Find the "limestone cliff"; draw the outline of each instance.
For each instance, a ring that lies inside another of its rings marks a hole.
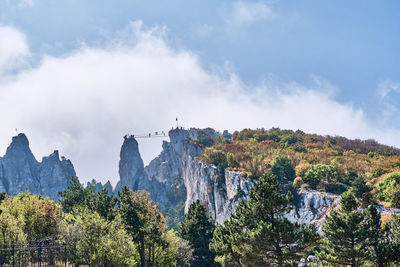
[[[197,158],[203,149],[197,140],[199,133],[204,131],[214,139],[219,134],[211,129],[202,130],[198,129],[185,130],[181,129],[174,129],[169,132],[170,143],[164,140],[161,154],[149,163],[145,168],[138,149],[138,144],[133,136],[126,137],[121,150],[120,169],[120,182],[117,187],[117,191],[122,186],[127,186],[133,189],[144,189],[150,192],[153,199],[159,203],[161,209],[167,216],[171,216],[171,209],[180,209],[180,203],[184,204],[181,208],[187,211],[192,202],[199,200],[207,205],[210,216],[218,223],[223,223],[235,209],[241,199],[247,200],[249,191],[255,182],[251,179],[242,177],[240,173],[228,169],[224,169],[210,164],[206,164]],[[340,196],[333,194],[320,192],[313,190],[300,189],[297,193],[296,200],[290,211],[285,215],[290,221],[315,225],[320,232],[325,215],[339,203]],[[383,213],[397,212],[382,208]]]
[[[12,142],[8,148],[3,158],[0,158],[0,190],[10,195],[14,195],[24,191],[29,191],[34,194],[40,194],[49,196],[53,198],[57,198],[58,191],[64,190],[67,186],[71,178],[76,175],[74,168],[71,162],[63,157],[60,159],[58,151],[54,151],[49,157],[43,157],[42,162],[38,162],[35,158],[29,147],[29,142],[27,138],[24,134],[20,134],[12,138]]]
[[[183,210],[186,199],[186,188],[184,182],[183,175],[184,161],[187,156],[187,150],[185,153],[185,148],[191,141],[196,140],[199,133],[205,133],[212,138],[216,138],[216,132],[211,129],[193,129],[186,130],[178,128],[170,131],[169,136],[170,142],[164,141],[162,145],[162,150],[158,157],[152,160],[145,168],[139,152],[138,144],[134,136],[125,136],[120,155],[119,170],[120,180],[116,187],[116,191],[120,190],[122,186],[126,186],[134,190],[140,189],[150,192],[152,199],[158,202],[160,208],[167,216],[171,216],[171,213],[180,213],[183,217]],[[201,147],[197,146],[196,150],[191,152],[190,156],[194,156],[201,152]]]
[[[211,216],[216,222],[221,223],[234,211],[241,198],[247,199],[249,189],[253,186],[253,181],[249,179],[245,179],[237,172],[222,169],[213,165],[206,164],[195,158],[201,151],[201,147],[187,143],[185,145],[183,161],[183,178],[187,193],[186,196],[185,211],[186,213],[191,203],[197,200],[199,200],[208,206],[208,210]]]

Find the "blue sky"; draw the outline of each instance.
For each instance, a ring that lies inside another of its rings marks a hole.
[[[147,44],[152,50],[157,42],[162,42],[161,55],[172,54],[178,65],[180,59],[188,57],[192,68],[178,69],[176,77],[172,74],[167,80],[181,81],[183,75],[190,76],[200,69],[201,75],[184,83],[188,86],[205,75],[211,76],[194,86],[200,91],[204,82],[213,92],[238,86],[241,95],[258,100],[265,98],[266,104],[282,103],[282,106],[260,111],[272,114],[290,113],[294,116],[309,116],[293,122],[288,114],[271,121],[263,117],[248,123],[245,117],[241,123],[228,123],[225,115],[219,115],[218,120],[210,121],[209,125],[218,128],[269,127],[298,128],[323,134],[342,134],[350,137],[371,138],[396,146],[400,146],[400,113],[398,107],[400,103],[400,55],[398,51],[400,44],[399,1],[255,1],[139,1],[117,0],[111,1],[95,0],[0,0],[0,25],[18,33],[20,37],[15,39],[22,47],[19,56],[7,60],[7,69],[0,73],[0,90],[5,92],[34,76],[33,80],[43,88],[51,83],[49,71],[45,72],[47,64],[60,68],[58,73],[73,73],[63,67],[78,60],[79,55],[92,55],[96,52],[120,52],[119,47],[137,48],[138,43]],[[86,144],[84,134],[74,133],[73,128],[85,123],[66,121],[50,123],[46,131],[33,127],[35,120],[24,119],[9,122],[28,132],[36,141],[38,152],[45,153],[55,145],[64,148],[65,152],[74,162],[88,155],[76,148],[83,144],[94,156],[100,149],[100,144],[106,140],[99,137],[96,144]],[[132,129],[121,125],[112,137],[123,136],[122,130],[143,131],[158,125],[164,129],[171,123],[166,121],[147,124],[133,118]],[[336,107],[321,112],[332,113],[343,108],[349,112],[336,115],[343,120],[331,119],[333,127],[323,126],[324,122],[314,118],[314,113],[331,105]],[[207,122],[178,110],[172,110],[171,117],[182,116],[189,126],[206,126]],[[295,114],[292,109],[285,108],[287,103],[314,106],[316,111],[309,110]],[[158,152],[155,145],[145,144],[143,153],[148,160]],[[96,99],[108,106],[105,94],[98,96],[89,93],[82,98],[90,102]],[[98,173],[91,174],[89,163],[80,167],[85,176],[102,179]],[[58,133],[53,142],[47,143],[39,137],[52,131]],[[220,110],[219,114],[236,112],[235,101],[243,101],[238,98],[231,101],[232,107]],[[0,135],[3,150],[11,135],[8,131]],[[120,71],[129,66],[126,62],[116,62],[114,69]],[[111,177],[115,172],[115,167],[108,166],[104,173]],[[38,99],[47,105],[50,90]],[[92,76],[73,76],[81,84]],[[118,139],[112,149],[114,158],[119,148]],[[143,52],[148,60],[159,55]],[[218,79],[216,84],[209,85],[209,79]],[[158,61],[154,59],[145,62],[158,65]],[[110,83],[104,91],[118,86]],[[157,80],[158,73],[152,73],[151,79]],[[112,113],[103,115],[112,117],[121,115]],[[20,64],[10,62],[17,59],[24,62]],[[54,131],[62,123],[64,129]],[[289,101],[281,95],[294,98]],[[148,88],[158,88],[155,83]],[[167,92],[174,88],[162,88]],[[217,100],[204,99],[209,103]],[[276,98],[266,99],[273,94]],[[92,120],[98,120],[94,114]],[[36,112],[39,107],[32,107]]]

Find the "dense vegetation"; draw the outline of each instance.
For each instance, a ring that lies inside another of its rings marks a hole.
[[[16,196],[0,195],[0,248],[35,246],[45,240],[50,244],[63,244],[68,247],[68,261],[74,265],[83,264],[94,266],[295,266],[301,259],[314,254],[310,261],[328,266],[346,265],[355,266],[390,266],[400,263],[400,217],[382,217],[375,203],[371,201],[362,210],[363,200],[357,197],[356,190],[351,189],[342,194],[340,206],[326,216],[321,235],[317,234],[312,226],[293,223],[280,215],[292,207],[293,194],[289,184],[272,172],[267,172],[260,177],[250,192],[248,201],[241,201],[233,215],[224,224],[215,226],[208,215],[206,207],[199,201],[193,202],[178,230],[167,230],[165,219],[147,193],[142,191],[133,192],[125,187],[119,193],[118,198],[108,194],[106,189],[96,193],[93,186],[84,188],[75,177],[66,191],[60,193],[61,199],[58,203],[45,197],[22,193]],[[275,171],[283,177],[287,177],[287,160],[277,158]],[[12,257],[8,254],[4,259],[10,261]]]
[[[66,245],[68,250],[68,261],[74,265],[107,266],[175,266],[177,261],[181,244],[184,252],[191,249],[177,234],[174,230],[167,230],[165,217],[158,211],[157,204],[150,200],[149,193],[141,191],[133,192],[125,187],[120,191],[118,197],[109,194],[106,189],[96,193],[94,186],[83,187],[77,178],[73,178],[67,190],[60,193],[61,199],[58,203],[46,197],[38,196],[27,193],[21,193],[16,196],[8,196],[2,194],[0,208],[0,248],[2,252],[13,247],[35,247],[40,244],[53,245]],[[6,253],[4,260],[6,262],[11,260],[11,255]]]
[[[24,192],[14,196],[0,195],[0,247],[5,263],[11,263],[10,247],[34,247],[40,244],[55,245],[65,245],[68,251],[68,260],[72,265],[111,266],[295,266],[302,260],[314,265],[333,266],[400,266],[400,216],[382,216],[380,202],[387,206],[400,207],[400,158],[398,149],[380,145],[373,141],[350,140],[340,137],[325,137],[277,129],[261,130],[236,131],[231,137],[227,132],[215,139],[205,132],[194,143],[206,147],[200,157],[203,161],[242,172],[244,179],[253,178],[255,183],[249,194],[247,201],[242,200],[230,218],[221,225],[215,225],[209,216],[206,206],[198,200],[192,203],[185,215],[169,210],[174,218],[165,218],[146,191],[133,191],[125,187],[115,197],[106,188],[100,191],[91,185],[85,187],[74,177],[67,189],[59,194],[60,198],[57,202],[45,197]],[[297,189],[307,187],[314,189],[342,194],[339,207],[334,207],[326,217],[320,234],[312,225],[294,224],[281,215],[292,209]],[[183,197],[171,195],[169,200],[178,203],[175,199]],[[167,219],[175,229],[168,230]]]
[[[265,173],[258,181],[251,191],[249,200],[241,202],[233,215],[223,224],[216,227],[211,248],[218,254],[217,261],[224,266],[296,266],[302,257],[305,264],[314,264],[311,266],[398,266],[400,259],[398,252],[400,248],[400,216],[383,219],[375,203],[370,203],[365,209],[361,209],[362,202],[357,198],[352,189],[343,193],[339,207],[331,211],[326,217],[322,229],[322,235],[317,234],[311,226],[292,223],[280,215],[290,207],[292,196],[290,192],[285,192],[277,177],[271,173]]]
[[[244,177],[257,178],[267,171],[271,171],[281,179],[293,182],[294,187],[308,186],[313,189],[340,194],[353,187],[358,189],[358,194],[363,195],[367,202],[369,198],[376,198],[394,207],[400,207],[400,202],[397,198],[400,194],[399,178],[400,166],[400,149],[379,144],[373,140],[352,140],[342,137],[323,136],[312,134],[306,134],[301,131],[283,130],[276,128],[268,130],[261,129],[255,130],[246,129],[235,133],[230,137],[219,136],[212,145],[207,146],[199,157],[202,161],[241,172]],[[282,162],[287,158],[291,162]],[[385,178],[388,174],[390,178]]]

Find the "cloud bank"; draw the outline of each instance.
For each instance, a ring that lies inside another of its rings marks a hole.
[[[1,40],[0,45],[0,75],[4,74],[5,72],[14,70],[26,64],[26,60],[30,53],[29,48],[27,44],[25,35],[19,31],[12,27],[6,26],[0,26],[0,36]]]
[[[48,155],[54,148],[71,159],[81,180],[87,181],[93,178],[103,181],[110,180],[115,184],[118,179],[119,150],[125,133],[145,133],[171,129],[177,116],[184,127],[213,127],[219,130],[238,130],[248,127],[275,127],[297,129],[320,134],[343,135],[348,137],[373,138],[392,145],[400,145],[399,132],[389,129],[384,132],[369,125],[362,110],[356,109],[349,104],[342,104],[333,100],[331,94],[322,92],[331,91],[330,85],[316,81],[313,86],[304,86],[293,82],[279,83],[266,82],[257,86],[248,86],[229,70],[214,72],[207,71],[196,54],[186,50],[173,48],[167,43],[164,28],[143,29],[141,21],[133,23],[106,45],[99,47],[85,46],[63,57],[44,56],[38,65],[24,68],[6,79],[0,79],[0,101],[2,126],[0,130],[0,152],[4,153],[16,128],[28,135],[33,152],[38,156]],[[7,68],[24,61],[22,56],[29,56],[26,40],[21,33],[9,29],[0,33],[2,39],[14,36],[16,50],[0,48],[0,55],[8,55],[1,62]],[[161,150],[160,140],[149,139],[140,141],[142,154],[147,162]]]

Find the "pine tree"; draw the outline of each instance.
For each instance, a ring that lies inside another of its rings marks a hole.
[[[61,198],[60,203],[62,207],[64,212],[71,212],[75,206],[83,206],[91,208],[95,190],[94,186],[89,186],[85,188],[79,181],[78,177],[72,177],[68,186],[67,190],[59,192],[58,194]]]
[[[398,247],[394,242],[390,232],[391,228],[391,224],[389,222],[382,226],[381,215],[378,211],[376,205],[372,204],[366,210],[366,223],[368,227],[368,239],[369,252],[368,256],[369,260],[379,267],[385,267],[396,261],[399,257],[397,251]]]
[[[294,180],[295,176],[295,171],[292,164],[291,160],[285,156],[281,155],[279,155],[275,157],[271,163],[271,172],[275,175],[277,176],[278,180],[282,183],[286,183]]]
[[[179,233],[183,239],[187,240],[193,249],[194,263],[195,266],[213,266],[214,262],[215,254],[210,250],[209,245],[212,239],[213,235],[214,227],[214,223],[210,219],[207,214],[207,210],[205,206],[201,204],[199,200],[197,200],[190,205],[188,212],[185,216],[185,220],[179,225]]]
[[[104,218],[110,221],[111,221],[115,218],[116,212],[116,207],[118,203],[118,199],[114,196],[110,194],[108,190],[104,187],[103,189],[95,194],[92,205],[94,211],[96,211]]]
[[[218,254],[224,256],[226,265],[247,266],[284,266],[296,264],[301,257],[301,253],[311,242],[316,235],[310,228],[297,224],[293,224],[281,215],[288,210],[292,200],[292,193],[282,193],[282,187],[278,181],[277,177],[270,172],[261,177],[250,192],[248,202],[241,202],[231,219],[223,225],[217,226],[212,247]]]
[[[351,191],[347,191],[342,194],[339,208],[330,212],[325,218],[322,230],[325,238],[324,238],[319,256],[323,261],[334,266],[343,265],[349,265],[353,267],[362,265],[365,261],[367,257],[368,247],[368,226],[364,220],[365,212],[359,210],[359,204]]]
[[[246,208],[246,204],[243,199],[236,209],[235,213],[227,220],[221,225],[217,225],[217,226],[214,232],[213,239],[211,245],[212,250],[218,254],[224,256],[224,262],[226,266],[235,266],[242,267],[241,259],[243,256],[243,251],[242,247],[245,238],[242,232],[244,225],[243,221],[244,217],[240,215],[244,214],[241,209]]]
[[[305,226],[291,223],[287,218],[282,217],[282,214],[288,211],[293,199],[291,192],[283,193],[277,177],[270,172],[261,177],[250,192],[246,209],[243,209],[245,218],[245,232],[250,249],[245,255],[244,261],[252,265],[285,266],[295,264],[301,257],[300,253],[312,240],[315,236],[311,229]]]

